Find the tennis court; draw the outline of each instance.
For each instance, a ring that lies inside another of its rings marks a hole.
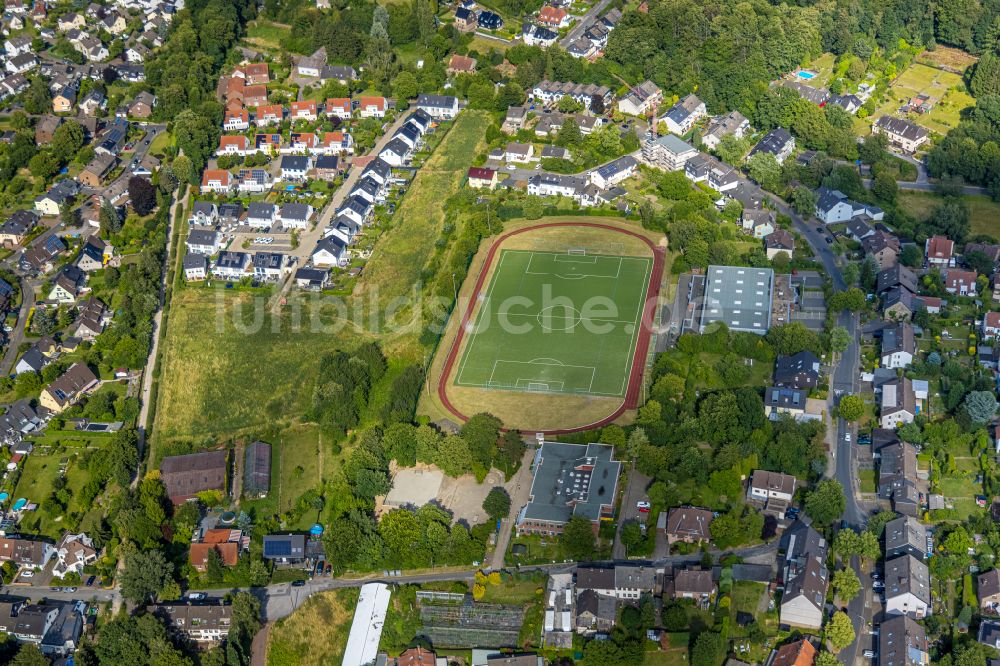
[[[556,252],[503,249],[487,288],[478,295],[466,332],[467,341],[453,382],[458,386],[528,392],[625,397],[641,323],[641,317],[653,263],[651,258],[590,253],[582,248]]]

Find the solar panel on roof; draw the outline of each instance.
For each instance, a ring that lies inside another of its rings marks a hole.
[[[264,556],[277,556],[275,557],[290,556],[292,552],[292,545],[290,540],[284,539],[282,540],[265,540],[264,545]]]

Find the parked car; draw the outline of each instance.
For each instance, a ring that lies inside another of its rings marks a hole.
[[[871,659],[875,657],[875,652],[871,650],[865,650],[862,655],[866,658]]]
[[[294,581],[290,584],[294,587],[301,587],[305,585],[306,581],[302,579],[299,579]]]
[[[96,580],[96,576],[93,575],[87,578],[85,585],[88,587],[94,586],[93,585]]]
[[[73,593],[75,592],[79,589],[75,586],[65,587],[64,591],[68,593]]]
[[[34,575],[34,571],[25,571],[20,574],[21,579],[22,578],[32,578]]]
[[[188,594],[188,600],[203,600],[207,598],[207,594],[200,592],[194,592]]]
[[[650,511],[651,506],[648,501],[637,501],[637,509],[642,513],[646,513]]]

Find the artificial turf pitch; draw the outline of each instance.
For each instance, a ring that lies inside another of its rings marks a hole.
[[[653,261],[649,258],[566,252],[503,250],[488,286],[470,306],[478,309],[468,326],[466,343],[454,381],[457,386],[520,391],[619,397],[625,397]]]

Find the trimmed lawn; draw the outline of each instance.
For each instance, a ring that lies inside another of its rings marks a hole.
[[[173,145],[173,138],[171,133],[165,131],[157,135],[153,140],[149,147],[149,154],[162,154],[167,147]]]
[[[996,240],[1000,240],[1000,229],[996,223],[1000,216],[1000,204],[985,196],[974,196],[970,195],[962,197],[970,210],[970,235],[976,235],[983,234],[991,236]],[[899,195],[900,206],[919,220],[927,219],[936,205],[941,202],[941,197],[935,194],[900,190]]]
[[[974,498],[974,496],[982,493],[982,487],[974,482],[974,478],[970,476],[962,478],[949,477],[941,479],[939,486],[941,492],[946,499],[959,498]]]
[[[860,491],[866,493],[877,493],[876,474],[875,470],[864,469],[859,471],[860,483]]]
[[[894,82],[884,103],[867,119],[856,118],[855,125],[859,133],[865,135],[870,134],[871,123],[881,115],[897,115],[898,108],[914,97],[921,94],[928,95],[933,103],[932,110],[927,114],[908,113],[909,119],[933,132],[944,134],[958,124],[961,110],[975,104],[975,100],[965,91],[962,82],[962,75],[945,71],[919,62],[910,65]]]

